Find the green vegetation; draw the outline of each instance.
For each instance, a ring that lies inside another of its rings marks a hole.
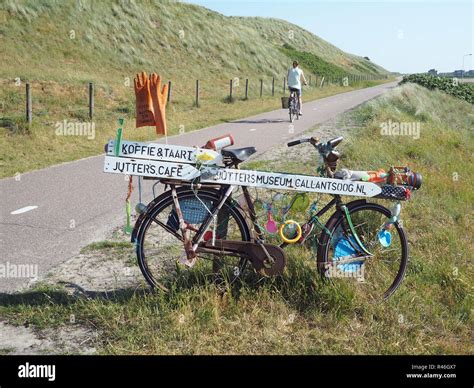
[[[202,7],[180,2],[112,0],[99,1],[5,0],[0,3],[0,56],[5,59],[0,64],[0,157],[1,177],[101,153],[105,142],[115,134],[117,118],[125,117],[125,139],[150,140],[156,138],[153,128],[134,129],[135,109],[133,79],[136,73],[143,71],[160,73],[165,82],[172,80],[172,101],[167,110],[168,129],[171,135],[279,108],[283,79],[292,59],[279,49],[287,42],[316,54],[323,61],[348,71],[368,61],[344,52],[297,26],[281,20],[258,18],[227,17]],[[71,123],[88,121],[87,82],[93,82],[95,87],[95,139],[88,139],[84,136],[59,136],[55,134],[56,125],[66,120]],[[368,85],[360,83],[345,88],[331,85],[322,89],[312,87],[305,90],[306,101]],[[31,84],[33,107],[33,123],[29,131],[25,119],[25,81]],[[200,109],[194,106],[195,80],[200,79]],[[245,79],[249,79],[249,101],[259,99],[258,103],[244,102]],[[228,99],[230,79],[234,80],[233,103]],[[263,98],[259,100],[260,78],[264,81]],[[275,96],[271,97],[272,77],[275,77]],[[384,69],[377,67],[376,74],[387,74]]]
[[[413,74],[405,77],[404,76],[400,84],[403,84],[409,82],[416,83],[431,90],[437,89],[473,104],[474,104],[474,84],[468,83],[455,82],[452,78],[446,78],[436,77],[429,74]]]
[[[307,69],[312,73],[326,76],[327,77],[342,77],[347,74],[342,68],[326,61],[325,61],[318,56],[310,52],[296,50],[295,48],[288,44],[284,44],[284,45],[281,49],[287,56],[299,62],[301,66]]]
[[[128,289],[85,297],[71,297],[61,290],[40,288],[23,294],[1,297],[0,302],[0,316],[13,323],[33,325],[40,328],[70,324],[70,315],[74,314],[76,323],[100,331],[100,352],[108,354],[420,354],[473,354],[472,331],[472,281],[474,277],[471,208],[474,201],[472,169],[474,150],[472,105],[436,90],[431,91],[414,84],[406,84],[360,107],[343,118],[348,123],[357,125],[340,146],[344,166],[353,169],[386,168],[392,165],[406,165],[423,174],[424,185],[402,209],[402,220],[409,237],[410,261],[406,278],[397,292],[386,303],[372,304],[361,294],[354,293],[343,279],[329,283],[322,283],[316,273],[314,259],[311,253],[299,247],[289,248],[289,266],[281,278],[264,280],[257,286],[244,286],[239,294],[221,294],[199,274],[179,279],[169,293],[140,291]],[[284,155],[266,160],[266,168],[278,170],[293,170],[303,173],[313,173],[315,166],[306,162],[308,153],[286,149],[286,154],[295,162],[287,169]],[[395,122],[421,122],[421,135],[418,140],[408,136],[381,136],[380,125],[390,119]],[[110,255],[109,244],[93,246]],[[296,157],[306,161],[297,165]],[[133,257],[133,247],[129,247],[129,256]]]

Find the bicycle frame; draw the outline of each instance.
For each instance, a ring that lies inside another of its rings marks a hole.
[[[157,223],[183,242],[185,252],[190,262],[196,259],[198,247],[202,252],[203,250],[200,246],[204,239],[204,235],[213,222],[216,222],[218,214],[236,187],[242,187],[243,194],[250,218],[252,228],[255,232],[251,238],[252,242],[260,245],[268,260],[272,260],[264,245],[265,241],[264,232],[259,225],[254,205],[247,186],[203,183],[196,184],[183,181],[169,180],[165,178],[158,180],[171,188],[171,194],[178,219],[181,236],[156,219]],[[220,189],[219,197],[212,209],[207,209],[209,214],[197,230],[185,221],[181,209],[177,192],[177,186],[189,186],[192,190],[211,187]],[[353,236],[355,243],[349,236],[348,241],[357,252],[371,256],[359,237],[353,225],[348,208],[342,201],[340,194],[332,194],[333,199],[315,214],[310,217],[303,225],[305,232],[302,237],[297,243],[302,244],[311,235],[315,224],[323,225],[318,219],[333,207],[337,208],[333,216],[343,217],[344,234]],[[316,148],[320,154],[330,154],[333,148],[332,144],[320,145],[317,139],[312,138],[308,140]],[[321,176],[332,175],[332,170],[335,166],[335,161],[329,162],[325,156],[325,169],[320,171]],[[215,233],[212,233],[212,246],[206,242],[205,250],[212,254],[216,238]],[[232,255],[238,254],[238,248],[227,245],[228,249],[233,249]],[[278,246],[283,249],[289,242],[284,242]],[[191,230],[195,233],[191,240],[190,234]],[[295,98],[296,92],[291,92],[291,96]],[[238,169],[238,164],[234,163],[234,167]],[[239,205],[240,211],[245,212]],[[334,147],[339,143],[334,142]]]
[[[216,219],[225,202],[230,198],[236,186],[226,186],[222,185],[216,186],[203,186],[206,187],[220,187],[221,193],[218,202],[210,209],[210,213],[198,230],[192,229],[196,233],[191,240],[189,236],[191,229],[184,220],[182,214],[176,189],[177,183],[167,183],[170,187],[176,211],[178,216],[181,233],[181,237],[178,233],[172,231],[173,235],[179,238],[183,243],[186,254],[189,260],[194,260],[200,243],[203,241],[204,235],[207,230]],[[254,240],[263,246],[265,239],[264,233],[259,225],[257,216],[251,196],[247,186],[241,186],[244,195],[245,203],[248,208],[248,213],[252,226],[255,231]],[[334,195],[332,200],[316,213],[309,218],[304,225],[308,226],[312,229],[314,224],[319,222],[319,217],[323,216],[329,210],[334,207],[342,212],[348,225],[352,225],[349,213],[342,211],[345,206],[339,195]],[[355,239],[358,246],[356,246],[348,239],[355,250],[370,255],[370,254],[362,243],[353,227],[350,230]],[[230,252],[219,250],[220,253],[236,256],[236,252]],[[289,244],[283,243],[279,245],[282,249]],[[308,235],[300,241],[301,245],[308,236]],[[212,253],[212,250],[207,249],[201,250]],[[159,224],[168,230],[168,226]],[[239,206],[242,212],[244,210]]]

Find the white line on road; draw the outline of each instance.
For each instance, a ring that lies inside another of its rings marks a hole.
[[[248,131],[252,131],[250,132],[255,131],[258,130],[256,128],[252,128]]]
[[[36,209],[39,206],[27,206],[13,211],[9,214],[13,215],[16,215],[28,212],[29,211]]]

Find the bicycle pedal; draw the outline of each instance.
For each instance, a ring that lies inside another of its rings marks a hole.
[[[180,257],[178,260],[179,263],[188,267],[191,268],[195,265],[197,261],[197,257],[192,258],[194,259],[189,260],[185,252],[180,256]]]

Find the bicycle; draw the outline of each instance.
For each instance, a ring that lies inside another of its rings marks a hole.
[[[219,283],[230,284],[243,279],[250,273],[268,277],[282,274],[287,261],[284,249],[291,244],[312,245],[316,251],[317,270],[323,279],[350,278],[350,283],[375,299],[387,299],[399,286],[405,274],[408,261],[408,245],[406,236],[399,219],[400,201],[409,198],[410,188],[416,190],[421,186],[421,176],[408,170],[399,177],[394,169],[390,188],[377,197],[397,201],[392,211],[379,204],[360,199],[344,203],[340,195],[334,194],[329,202],[318,211],[312,203],[309,218],[279,245],[266,242],[264,231],[259,222],[253,201],[247,186],[241,186],[243,197],[239,204],[232,196],[236,186],[182,181],[172,179],[158,179],[169,189],[149,203],[137,219],[131,238],[136,245],[138,264],[146,280],[152,288],[158,287],[167,290],[183,267],[176,263],[180,262],[206,276],[210,276]],[[338,137],[321,144],[317,138],[307,138],[289,142],[288,147],[310,143],[322,157],[323,163],[318,170],[323,177],[337,177],[337,163],[340,156],[336,148],[344,138]],[[257,151],[252,147],[221,150],[225,167],[237,167]],[[291,221],[280,226],[280,236],[288,228],[298,223]],[[331,209],[335,210],[324,225],[320,218]]]
[[[295,90],[290,90],[290,94],[288,104],[289,110],[289,114],[290,122],[293,123],[295,116],[298,121],[299,119],[300,105],[298,96]]]

